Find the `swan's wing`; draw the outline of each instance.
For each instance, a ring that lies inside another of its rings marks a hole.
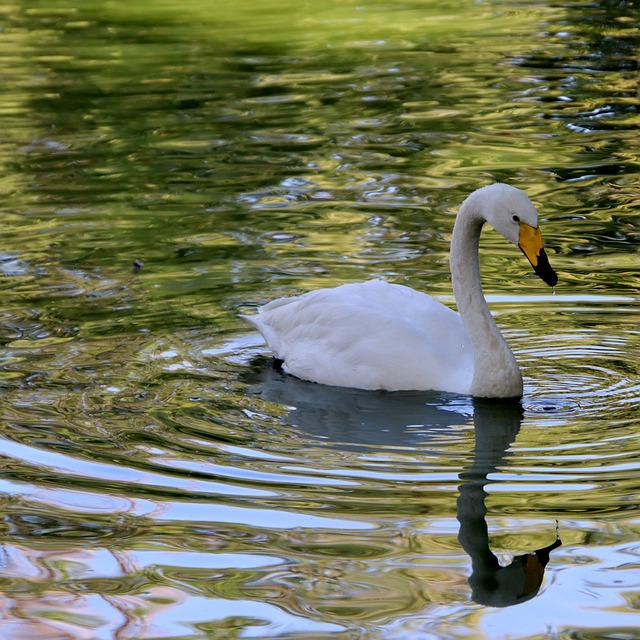
[[[246,317],[261,333],[276,356],[284,361],[284,370],[300,378],[325,384],[372,389],[435,389],[467,393],[470,386],[473,370],[472,355],[467,335],[459,315],[427,295],[401,285],[393,285],[378,280],[359,284],[350,284],[331,289],[323,289],[295,297],[278,299],[262,307],[257,315]]]

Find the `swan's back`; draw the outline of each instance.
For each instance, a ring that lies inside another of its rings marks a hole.
[[[330,289],[322,289],[299,296],[278,299],[260,308],[257,315],[246,317],[261,333],[276,357],[282,360],[285,371],[300,378],[324,384],[369,389],[438,389],[462,393],[469,392],[473,375],[473,356],[466,332],[459,315],[429,296],[404,286],[374,280],[364,283],[348,284]]]

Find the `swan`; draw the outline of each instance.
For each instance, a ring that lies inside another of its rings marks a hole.
[[[274,300],[259,308],[255,315],[244,316],[262,335],[275,357],[274,365],[284,372],[305,380],[328,385],[374,390],[435,390],[488,398],[521,398],[523,390],[522,376],[516,359],[493,319],[482,290],[478,257],[479,238],[485,221],[506,239],[521,249],[540,278],[550,286],[555,286],[558,279],[547,258],[538,224],[538,212],[529,198],[522,190],[506,184],[494,183],[474,191],[463,202],[456,217],[450,246],[450,267],[453,290],[459,314],[430,296],[405,286],[378,280],[347,284]]]

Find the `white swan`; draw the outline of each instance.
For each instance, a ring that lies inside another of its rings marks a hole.
[[[509,185],[497,183],[476,190],[464,200],[456,219],[451,242],[450,263],[453,289],[459,314],[427,295],[407,287],[378,280],[317,290],[300,296],[277,299],[261,307],[256,315],[244,317],[260,331],[283,371],[305,380],[330,385],[376,390],[438,390],[484,397],[505,398],[522,396],[522,377],[515,358],[493,319],[482,292],[478,256],[479,237],[485,221],[525,253],[537,274],[550,286],[557,284],[557,276],[549,264],[538,227],[538,211],[524,192]]]

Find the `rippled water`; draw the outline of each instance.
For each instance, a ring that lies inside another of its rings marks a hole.
[[[637,638],[640,621],[639,423],[640,363],[637,6],[632,2],[307,2],[294,6],[281,0],[77,3],[55,1],[0,6],[2,91],[0,275],[0,389],[1,637],[10,639],[179,638]],[[448,246],[455,210],[471,190],[496,179],[525,188],[540,209],[547,252],[561,279],[555,295],[528,271],[525,260],[491,232],[483,234],[481,261],[487,298],[524,371],[523,404],[487,403],[440,393],[377,393],[324,387],[281,376],[270,368],[268,352],[239,316],[276,297],[372,277],[409,284],[453,305],[448,272]]]

